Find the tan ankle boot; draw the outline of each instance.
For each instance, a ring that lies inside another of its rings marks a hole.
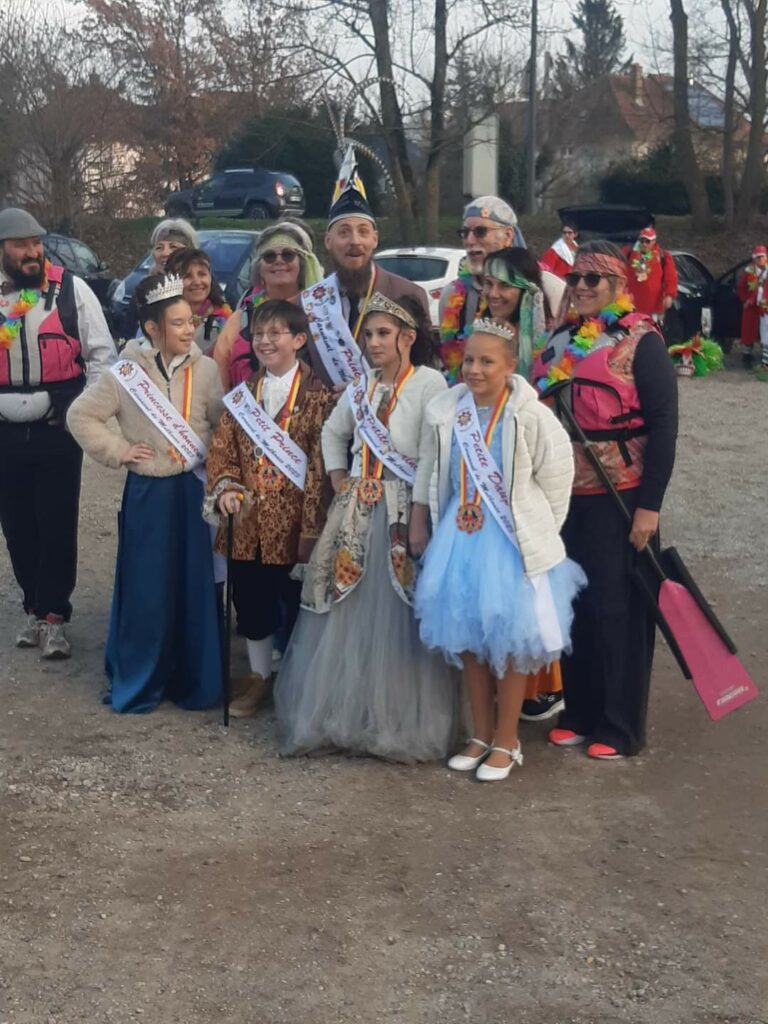
[[[271,681],[266,680],[257,673],[250,673],[238,682],[236,691],[241,694],[230,703],[230,716],[235,717],[249,717],[253,715],[260,704],[265,700],[269,693]]]

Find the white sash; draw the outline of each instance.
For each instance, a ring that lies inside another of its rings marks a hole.
[[[487,447],[477,414],[476,406],[472,393],[467,389],[457,403],[454,425],[454,433],[470,475],[483,501],[504,533],[515,547],[520,550],[502,473]],[[533,587],[535,610],[541,636],[545,649],[550,652],[560,651],[563,647],[563,638],[547,572],[528,577]]]
[[[288,434],[271,418],[257,401],[244,381],[223,397],[223,401],[225,406],[248,436],[278,470],[291,482],[300,489],[304,490],[307,468],[307,457],[305,453]]]
[[[346,393],[351,405],[359,431],[364,441],[379,460],[397,476],[412,487],[415,479],[417,465],[414,460],[395,450],[389,430],[375,414],[368,397],[366,379],[361,377],[348,386]]]
[[[205,462],[206,447],[182,415],[163,394],[138,363],[123,358],[109,368],[120,385],[139,407],[144,414],[180,454],[185,464],[194,469]]]
[[[364,376],[368,368],[355,339],[344,316],[337,277],[335,273],[302,293],[301,301],[309,322],[310,332],[324,366],[334,385],[351,383],[358,377]]]

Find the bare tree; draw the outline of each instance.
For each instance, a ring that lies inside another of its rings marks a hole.
[[[671,0],[671,16],[673,35],[674,83],[673,87],[674,109],[674,137],[676,157],[689,199],[693,216],[698,227],[704,230],[709,227],[711,217],[704,179],[693,144],[688,92],[688,20],[682,0]]]
[[[749,106],[750,126],[747,150],[735,214],[735,225],[745,227],[758,207],[761,191],[765,181],[765,163],[766,81],[767,77],[766,60],[766,0],[743,0],[750,27]]]

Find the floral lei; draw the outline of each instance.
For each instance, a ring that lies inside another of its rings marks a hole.
[[[646,251],[641,248],[637,242],[632,251],[632,256],[630,262],[633,271],[648,275],[651,263],[656,253],[656,247],[654,246]]]
[[[446,302],[439,330],[441,342],[439,346],[439,354],[445,369],[445,375],[450,384],[458,383],[466,339],[471,330],[471,324],[466,324],[461,328],[461,313],[464,307],[473,276],[464,260],[459,269],[459,276],[451,285],[451,291]],[[478,315],[483,315],[486,300],[481,300],[478,310]]]
[[[38,289],[27,288],[19,289],[19,300],[12,306],[8,315],[0,328],[0,349],[9,349],[20,333],[24,317],[30,310],[34,308],[40,299],[42,293],[46,291],[48,286],[48,270],[50,266],[49,261],[45,261],[43,281]]]
[[[577,363],[589,354],[599,337],[624,316],[633,311],[634,307],[628,295],[622,294],[613,302],[600,311],[597,316],[583,321],[566,347],[560,360],[550,368],[546,376],[537,382],[538,389],[543,392],[556,383],[572,378]]]
[[[218,320],[220,324],[227,319],[232,313],[232,309],[226,302],[218,306],[214,306],[210,299],[207,299],[193,316],[193,322],[196,327],[205,322],[208,318],[212,316]]]

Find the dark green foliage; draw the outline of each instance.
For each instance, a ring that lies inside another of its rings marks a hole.
[[[631,62],[623,57],[626,42],[622,17],[610,0],[580,0],[572,17],[574,28],[583,35],[580,43],[571,39],[565,39],[565,54],[558,57],[555,63],[552,77],[555,95],[565,95],[571,93],[603,75],[624,72]]]

